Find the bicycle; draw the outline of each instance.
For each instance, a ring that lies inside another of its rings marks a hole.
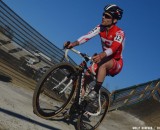
[[[65,53],[65,57],[68,61],[68,51],[71,50],[80,56],[83,60],[81,64],[77,66],[75,66],[69,63],[70,62],[59,63],[49,69],[43,76],[40,80],[36,87],[34,91],[33,98],[33,110],[35,114],[45,119],[49,119],[56,118],[60,117],[60,115],[66,118],[73,119],[75,116],[77,119],[77,129],[80,130],[88,129],[88,130],[92,129],[96,129],[100,124],[104,118],[108,110],[110,102],[109,95],[109,91],[107,90],[105,91],[101,89],[99,92],[98,102],[92,103],[89,102],[87,98],[87,94],[93,89],[93,84],[95,83],[96,75],[94,71],[94,63],[92,62],[92,58],[87,55],[87,54],[79,52],[79,51],[72,48],[73,49],[66,49]],[[92,80],[93,81],[85,86],[86,90],[85,94],[83,97],[82,94],[83,85],[84,77],[87,71]],[[92,65],[92,72],[87,65],[88,61],[90,61]],[[87,107],[89,103],[93,105],[89,108],[89,112]]]

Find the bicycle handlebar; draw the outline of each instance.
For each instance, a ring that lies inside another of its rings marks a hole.
[[[83,58],[84,58],[81,54],[81,52],[73,48],[69,49],[66,49],[65,52],[65,57],[68,62],[69,60],[68,55],[68,51],[71,50],[75,53],[82,57]],[[91,56],[90,59],[91,61]]]
[[[88,61],[89,60],[93,62],[91,66],[91,68],[92,72],[95,76],[96,74],[94,70],[94,64],[96,64],[92,61],[92,57],[88,56],[85,54],[84,54],[77,50],[73,48],[69,49],[66,49],[65,52],[65,58],[69,63],[68,52],[70,50],[77,54],[81,57],[86,61],[86,57]]]

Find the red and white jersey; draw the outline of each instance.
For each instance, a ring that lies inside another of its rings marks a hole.
[[[112,58],[117,59],[117,60],[122,58],[122,53],[124,46],[124,40],[125,38],[124,33],[120,28],[115,25],[110,28],[108,32],[106,29],[107,28],[104,28],[99,25],[97,26],[91,31],[87,34],[81,37],[76,41],[80,42],[78,43],[81,44],[88,41],[90,39],[95,36],[99,34],[101,39],[103,51],[106,52],[108,58],[109,55]]]

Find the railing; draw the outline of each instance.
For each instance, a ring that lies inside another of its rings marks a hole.
[[[65,60],[63,57],[64,56],[64,52],[53,44],[53,43],[48,40],[38,32],[26,22],[12,10],[2,1],[0,1],[0,56],[1,64],[3,63],[4,64],[11,67],[12,69],[17,71],[25,75],[29,78],[33,79],[37,81],[49,67],[56,63],[61,62]],[[73,60],[71,58],[70,61],[73,64],[75,64]],[[1,69],[4,71],[2,68]]]
[[[143,101],[152,97],[156,100],[160,102],[160,79],[158,79],[156,80],[150,81],[146,83],[140,84],[123,89],[117,90],[112,92],[110,96],[111,96],[111,103],[110,110],[112,110],[122,107],[127,106]]]

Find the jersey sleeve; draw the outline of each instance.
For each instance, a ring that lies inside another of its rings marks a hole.
[[[78,40],[79,44],[85,43],[86,42],[92,38],[93,37],[100,33],[100,26],[99,25],[97,26],[87,34],[82,36],[79,38],[78,38],[77,42]]]

